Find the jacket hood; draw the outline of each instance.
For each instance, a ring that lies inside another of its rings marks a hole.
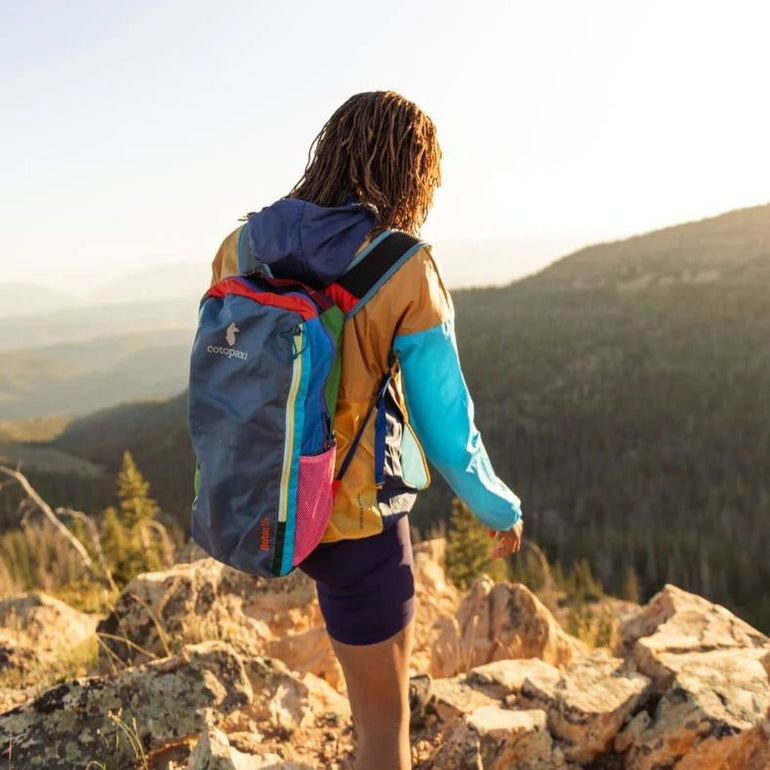
[[[248,217],[247,227],[252,258],[268,266],[274,275],[301,281],[317,288],[325,287],[341,275],[366,236],[375,225],[374,216],[360,203],[352,202],[336,207],[324,207],[297,199],[282,199]]]

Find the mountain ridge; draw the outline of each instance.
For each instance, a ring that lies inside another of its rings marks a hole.
[[[609,266],[626,275],[633,274],[635,270],[665,267],[669,270],[674,266],[663,260],[672,256],[689,258],[683,266],[689,269],[713,269],[739,265],[743,267],[754,262],[757,255],[753,254],[747,259],[740,240],[740,231],[749,225],[755,237],[764,241],[764,248],[760,256],[763,264],[770,264],[770,203],[755,206],[743,208],[694,221],[672,225],[628,238],[589,245],[556,260],[537,273],[522,279],[522,281],[565,279],[570,276],[572,271],[600,267],[606,272]],[[645,261],[635,264],[629,257],[638,255],[637,248],[641,244],[646,255]],[[719,247],[718,263],[714,263],[715,245]],[[611,261],[606,258],[606,254],[611,254]],[[599,260],[592,260],[598,254]]]

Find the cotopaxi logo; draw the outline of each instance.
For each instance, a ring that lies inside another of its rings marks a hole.
[[[239,350],[232,347],[235,343],[235,336],[240,330],[234,322],[228,326],[225,334],[227,343],[230,347],[226,348],[219,346],[207,345],[207,352],[214,354],[221,355],[231,358],[238,358],[243,360],[247,360],[249,354],[244,351]]]
[[[237,358],[247,360],[248,356],[248,353],[234,348],[225,348],[218,346],[209,345],[207,348],[207,352],[228,357],[229,358]]]

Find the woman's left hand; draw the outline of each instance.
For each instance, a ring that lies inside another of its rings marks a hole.
[[[520,551],[523,534],[523,519],[519,519],[519,521],[509,530],[501,532],[490,532],[490,537],[495,537],[499,540],[489,554],[491,558],[503,558]]]

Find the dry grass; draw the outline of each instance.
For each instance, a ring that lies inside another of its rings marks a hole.
[[[28,590],[41,590],[51,593],[68,585],[82,580],[87,577],[80,557],[66,541],[49,526],[38,524],[28,524],[22,528],[3,533],[0,537],[0,597]]]

